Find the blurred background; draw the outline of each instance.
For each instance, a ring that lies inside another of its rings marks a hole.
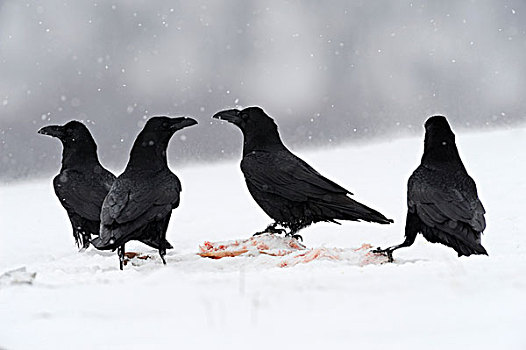
[[[428,116],[438,113],[445,114],[456,130],[516,127],[526,121],[526,2],[522,0],[508,1],[342,1],[282,1],[278,2],[234,1],[90,1],[54,0],[38,1],[0,0],[0,181],[7,182],[58,173],[62,150],[59,141],[35,133],[41,126],[76,119],[86,122],[97,142],[102,163],[115,171],[123,170],[135,137],[147,118],[154,115],[191,116],[199,120],[200,124],[175,135],[168,151],[173,169],[184,163],[240,157],[241,133],[233,127],[210,119],[216,111],[227,108],[260,105],[277,121],[285,143],[295,149],[423,134],[422,124]]]

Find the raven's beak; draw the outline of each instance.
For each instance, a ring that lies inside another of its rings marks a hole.
[[[242,119],[240,115],[241,111],[237,109],[229,109],[231,110],[226,110],[218,112],[211,118],[213,118],[226,121],[232,123],[236,125],[240,125],[242,121]]]
[[[198,122],[194,119],[186,117],[178,117],[176,118],[172,118],[172,124],[170,127],[171,129],[176,131],[194,125],[198,124]]]
[[[37,132],[40,134],[46,135],[59,138],[64,135],[63,127],[58,125],[51,125],[42,128]]]

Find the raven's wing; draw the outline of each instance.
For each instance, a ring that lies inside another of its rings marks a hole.
[[[73,212],[86,219],[93,221],[99,221],[102,203],[112,185],[114,177],[112,174],[106,171],[109,174],[89,174],[76,170],[66,169],[54,178],[53,183],[56,194],[65,209],[69,212]]]
[[[449,174],[435,170],[428,169],[420,166],[413,174],[410,178],[408,184],[408,208],[415,208],[418,215],[425,224],[431,227],[437,227],[451,234],[459,234],[462,229],[461,225],[457,225],[457,221],[467,224],[476,232],[481,232],[485,229],[486,225],[484,216],[485,212],[484,208],[478,197],[475,183],[471,177],[465,173]]]
[[[294,201],[305,201],[310,198],[322,198],[330,193],[347,195],[352,193],[330,180],[320,174],[305,162],[288,151],[268,152],[251,152],[244,156],[241,165],[242,172],[244,173],[247,184],[255,187],[262,191],[272,193]]]
[[[117,226],[122,225],[136,221],[130,228],[139,227],[152,220],[166,216],[171,210],[179,205],[181,186],[179,179],[172,172],[165,172],[149,176],[122,177],[116,180],[110,191],[104,201],[101,213],[101,224],[105,226],[109,226],[113,225]]]

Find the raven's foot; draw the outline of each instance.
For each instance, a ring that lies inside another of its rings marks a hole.
[[[372,253],[377,254],[383,255],[387,257],[389,262],[391,263],[394,262],[393,255],[393,251],[395,250],[390,248],[382,249],[379,247],[377,247],[377,249],[371,251]]]
[[[84,236],[82,242],[82,247],[79,248],[79,252],[83,252],[89,248],[91,240],[91,237],[89,236]]]
[[[164,257],[166,254],[166,250],[162,249],[164,250],[159,250],[159,254],[164,265],[166,265],[166,261]]]
[[[265,233],[278,234],[286,234],[286,230],[284,229],[277,228],[277,223],[272,223],[274,224],[269,225],[265,230],[258,232],[252,235],[255,236],[260,235]]]
[[[290,232],[291,233],[286,233],[285,235],[286,237],[290,237],[294,239],[299,240],[302,242],[303,242],[303,239],[301,235]]]
[[[89,247],[91,240],[91,235],[90,233],[86,233],[83,237],[83,247],[87,249]]]
[[[75,230],[74,233],[75,242],[79,252],[83,252],[84,251],[89,247],[91,240],[91,234],[83,232],[84,231]]]

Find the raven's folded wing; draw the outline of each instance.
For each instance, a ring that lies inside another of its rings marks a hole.
[[[310,198],[321,198],[331,194],[351,194],[349,191],[330,180],[320,174],[305,162],[287,151],[282,151],[273,153],[265,152],[256,152],[245,155],[241,163],[241,168],[245,176],[246,182],[262,191],[279,195],[291,200],[298,201],[304,201]]]
[[[113,179],[109,177],[102,177],[97,175],[89,176],[78,171],[74,170],[64,170],[54,178],[53,183],[56,195],[68,212],[73,212],[88,220],[99,221],[101,208],[103,201],[107,194],[112,184]]]
[[[171,174],[168,175],[164,174],[159,178],[141,178],[133,179],[127,178],[117,179],[111,189],[103,203],[101,214],[101,225],[121,225],[140,218],[144,223],[155,219],[155,217],[163,217],[173,209],[179,205],[179,194],[181,190],[181,184],[175,175]]]
[[[415,208],[418,215],[425,224],[431,227],[438,227],[447,232],[454,234],[458,234],[461,229],[461,225],[456,225],[457,221],[469,225],[475,232],[482,232],[486,225],[484,217],[485,211],[482,204],[477,195],[475,183],[467,174],[465,179],[441,186],[435,179],[431,179],[420,176],[412,176],[409,181],[408,190],[408,208]]]

